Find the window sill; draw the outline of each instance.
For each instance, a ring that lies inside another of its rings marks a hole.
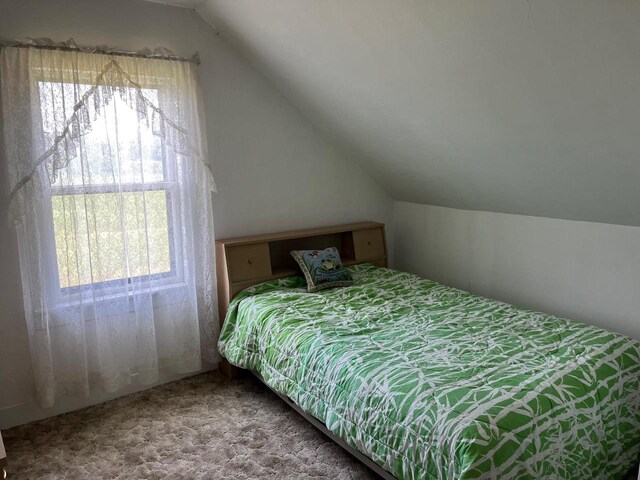
[[[168,284],[141,287],[134,290],[105,292],[100,297],[92,297],[89,291],[74,294],[75,299],[64,299],[58,302],[51,308],[46,316],[39,312],[38,317],[43,319],[48,317],[48,325],[41,324],[35,329],[44,329],[54,327],[60,327],[72,324],[76,324],[80,321],[90,322],[98,319],[128,315],[137,311],[148,308],[155,309],[167,307],[173,304],[182,303],[189,294],[189,286],[184,282],[177,282]]]

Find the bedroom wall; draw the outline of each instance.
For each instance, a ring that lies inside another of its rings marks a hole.
[[[395,267],[462,289],[522,306],[593,324],[640,339],[640,227],[626,226],[454,209],[401,202],[395,202]]]
[[[184,56],[199,50],[202,61],[199,70],[208,124],[209,158],[218,186],[218,193],[213,195],[216,237],[223,237],[350,222],[368,219],[391,223],[393,204],[388,195],[348,158],[331,147],[284,97],[228,46],[194,11],[134,0],[0,0],[0,38],[49,37],[57,41],[73,37],[78,44],[104,44],[132,50],[163,45]],[[106,400],[111,397],[97,392],[92,398],[64,401],[51,410],[42,410],[34,403],[15,236],[7,227],[0,225],[0,265],[4,266],[0,280],[0,429]],[[4,218],[6,211],[6,186],[3,180],[0,184],[0,216]],[[164,381],[174,379],[165,375]]]

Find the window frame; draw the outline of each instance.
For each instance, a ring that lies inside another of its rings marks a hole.
[[[47,258],[43,259],[52,280],[49,284],[50,291],[48,296],[54,304],[62,306],[71,304],[82,298],[87,292],[91,292],[92,296],[102,299],[114,298],[132,294],[132,284],[136,290],[141,288],[156,290],[173,288],[181,286],[185,283],[183,255],[182,222],[183,209],[180,203],[180,185],[177,178],[176,165],[178,154],[168,149],[162,141],[161,146],[161,156],[164,181],[145,182],[143,173],[140,182],[115,183],[107,184],[102,183],[60,186],[53,184],[44,192],[43,215],[51,241],[41,246],[41,251],[46,253]],[[164,190],[166,198],[167,226],[167,235],[169,246],[169,271],[146,275],[128,276],[116,279],[65,287],[61,287],[53,217],[53,196],[88,195],[102,193],[120,194],[130,192],[143,192]],[[161,96],[161,82],[157,79],[153,84],[141,88],[157,91],[159,100]],[[39,92],[39,83],[61,83],[51,79],[41,78],[37,80]],[[84,160],[78,156],[79,162]],[[39,105],[42,116],[42,107]]]
[[[127,285],[144,281],[166,283],[174,283],[181,277],[178,267],[180,263],[176,257],[180,250],[176,245],[179,239],[175,232],[178,227],[174,211],[176,207],[174,200],[177,186],[176,182],[155,182],[151,183],[132,183],[119,185],[99,185],[64,187],[51,187],[50,201],[56,196],[89,195],[103,193],[119,194],[133,192],[154,192],[161,191],[165,193],[167,218],[167,234],[169,249],[169,258],[170,270],[153,274],[129,276],[116,279],[64,287],[60,286],[60,274],[58,266],[57,252],[55,242],[52,246],[51,254],[54,258],[56,287],[60,292],[61,297],[77,294],[90,289],[111,292],[124,287],[125,279]],[[53,204],[49,201],[48,215],[51,219],[51,229],[55,240],[55,229],[53,225]]]

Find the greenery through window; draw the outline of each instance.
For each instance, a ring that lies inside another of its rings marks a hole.
[[[174,258],[172,189],[174,185],[171,158],[163,149],[159,137],[153,132],[151,123],[140,122],[136,112],[119,97],[115,95],[111,102],[92,123],[91,129],[84,134],[81,145],[85,152],[73,158],[65,168],[59,170],[51,191],[51,210],[59,285],[61,289],[91,284],[102,284],[140,277],[166,276],[174,273]],[[49,131],[48,124],[55,116],[55,105],[73,102],[84,93],[77,85],[49,82],[39,82],[44,132]],[[144,95],[156,102],[158,93],[152,89],[144,89]],[[118,149],[110,148],[114,138],[117,142]]]

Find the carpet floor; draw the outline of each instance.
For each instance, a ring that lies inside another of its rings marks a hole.
[[[375,479],[372,473],[313,427],[253,377],[230,381],[216,371],[185,379],[74,412],[2,431],[9,461],[8,479],[180,479],[240,480],[245,479]]]

